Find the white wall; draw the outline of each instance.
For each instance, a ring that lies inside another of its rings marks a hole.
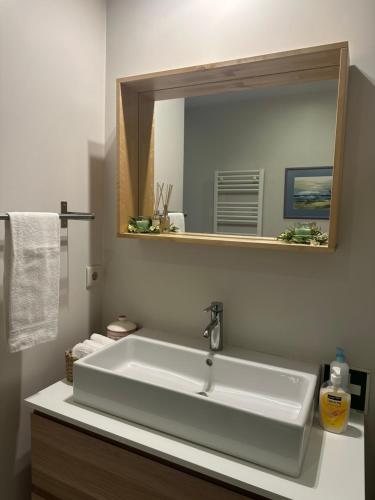
[[[312,212],[310,219],[291,220],[283,218],[285,169],[289,167],[333,166],[337,92],[337,81],[323,82],[277,87],[251,91],[224,95],[205,100],[201,97],[188,99],[185,114],[184,198],[184,207],[188,214],[186,221],[186,231],[213,233],[214,199],[214,175],[216,170],[241,170],[264,169],[264,190],[262,236],[276,236],[295,223],[316,221],[323,231],[328,231],[329,224],[327,220],[315,220]],[[223,226],[219,229],[231,232],[254,233],[255,227],[239,226]],[[257,200],[257,196],[242,195],[237,201]],[[233,196],[228,195],[228,200],[233,200]]]
[[[3,500],[30,499],[29,480],[29,416],[22,399],[64,376],[64,351],[100,325],[100,290],[89,292],[85,289],[85,266],[89,263],[99,263],[101,258],[101,190],[103,173],[105,38],[105,3],[101,0],[66,0],[62,1],[36,0],[0,0],[0,211],[59,211],[60,200],[68,200],[70,210],[84,211],[95,210],[98,214],[97,222],[70,222],[68,243],[65,230],[62,241],[62,268],[59,334],[56,341],[40,345],[22,353],[8,354],[3,325],[2,284],[0,288],[0,496]],[[3,269],[4,225],[0,222],[0,283]]]
[[[157,182],[173,184],[173,188],[169,206],[169,212],[183,212],[183,180],[184,158],[184,127],[185,105],[185,99],[178,99],[158,101],[155,102],[154,113],[154,176],[155,187]],[[140,214],[143,215],[152,215],[150,214]],[[162,207],[160,203],[160,211]]]
[[[173,0],[110,0],[108,4],[106,122],[106,230],[104,239],[107,276],[104,304],[104,323],[124,310],[133,318],[151,327],[177,331],[186,336],[198,335],[206,319],[201,309],[212,300],[224,300],[226,341],[262,351],[316,362],[333,359],[335,345],[340,344],[347,350],[351,365],[373,369],[375,356],[375,244],[373,196],[375,181],[375,142],[372,134],[375,129],[375,3],[371,0],[305,0],[220,0],[194,0],[177,2]],[[200,64],[334,42],[348,39],[350,45],[351,65],[343,199],[339,249],[332,255],[308,255],[260,250],[182,245],[116,238],[115,86],[116,77]],[[372,485],[375,443],[374,407],[371,409],[367,438],[368,480]],[[375,405],[373,388],[371,404]],[[375,498],[374,490],[367,498]]]

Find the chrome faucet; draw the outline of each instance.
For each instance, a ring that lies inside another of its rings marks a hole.
[[[203,332],[203,336],[210,339],[210,350],[215,351],[221,351],[223,348],[223,302],[212,302],[210,306],[203,310],[211,313],[211,320],[210,322]]]

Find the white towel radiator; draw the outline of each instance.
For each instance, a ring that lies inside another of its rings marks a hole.
[[[229,234],[238,234],[260,236],[262,235],[263,193],[264,189],[264,169],[248,170],[216,171],[214,182],[214,233]]]

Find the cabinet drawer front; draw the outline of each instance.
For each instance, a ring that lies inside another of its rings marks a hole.
[[[201,498],[208,500],[239,500],[245,498],[259,499],[259,497],[235,491],[167,464],[132,450],[39,415],[32,414],[32,480],[34,492],[52,499],[67,500],[190,500]]]

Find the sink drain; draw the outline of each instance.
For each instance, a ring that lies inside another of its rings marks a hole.
[[[201,392],[197,392],[197,394],[203,396],[208,397],[208,394],[204,391],[199,391]]]

